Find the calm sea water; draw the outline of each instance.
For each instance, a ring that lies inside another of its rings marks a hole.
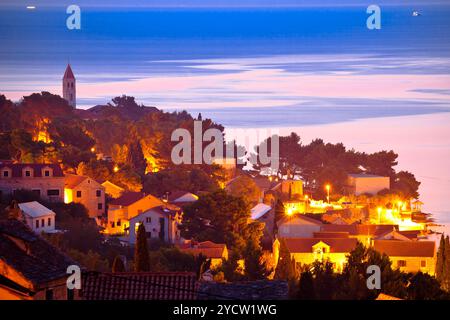
[[[447,124],[450,119],[450,6],[425,6],[421,8],[382,6],[382,30],[370,32],[366,27],[366,6],[334,8],[260,9],[126,9],[82,8],[82,30],[72,31],[67,29],[65,7],[33,10],[0,8],[0,92],[15,100],[26,94],[43,90],[60,93],[60,81],[66,65],[69,60],[77,77],[77,100],[80,108],[106,102],[116,95],[127,94],[135,96],[139,102],[169,110],[185,109],[208,116],[228,127],[251,128],[277,128],[283,132],[296,131],[308,141],[318,136],[333,142],[341,141],[360,150],[370,152],[382,149],[393,149],[400,154],[400,168],[413,171],[422,182],[421,195],[429,211],[436,214],[439,221],[448,222],[450,213],[444,200],[450,198],[450,174],[447,160],[450,156],[450,136]],[[420,9],[422,16],[412,17],[412,9]]]

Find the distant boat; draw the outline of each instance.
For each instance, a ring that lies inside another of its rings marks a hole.
[[[412,12],[412,16],[417,17],[417,16],[421,16],[421,13],[419,11],[415,10]]]

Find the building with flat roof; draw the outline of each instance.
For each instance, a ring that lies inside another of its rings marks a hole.
[[[56,213],[36,201],[31,202],[21,203],[18,206],[22,214],[22,216],[27,225],[36,233],[39,234],[42,232],[51,233],[55,231],[55,221]]]
[[[347,181],[347,189],[350,194],[360,195],[366,193],[376,195],[379,191],[390,188],[390,178],[388,177],[369,174],[361,173],[355,174],[349,174]]]

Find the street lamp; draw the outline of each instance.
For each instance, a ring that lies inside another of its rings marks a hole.
[[[403,202],[402,201],[398,201],[398,207],[399,209],[398,210],[400,214],[403,206]]]
[[[325,187],[325,188],[327,192],[327,202],[330,203],[330,191],[331,187],[330,184],[327,184]]]
[[[382,208],[380,207],[377,208],[378,216],[378,224],[381,224],[381,216]]]

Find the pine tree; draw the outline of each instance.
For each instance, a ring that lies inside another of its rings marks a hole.
[[[314,300],[316,297],[314,285],[314,282],[312,274],[309,270],[302,272],[300,276],[299,286],[297,298],[301,300]]]
[[[274,279],[283,280],[292,280],[296,278],[295,264],[295,260],[291,258],[291,256],[284,239],[281,239],[280,244],[278,264],[275,270]]]
[[[124,263],[120,256],[116,256],[113,262],[112,271],[114,273],[124,272],[126,271]]]
[[[266,263],[262,258],[262,249],[252,240],[248,241],[244,255],[245,269],[245,274],[247,279],[252,281],[257,280],[261,280],[266,279],[271,272],[267,267]]]
[[[137,231],[134,258],[134,267],[136,272],[144,272],[149,271],[150,267],[149,260],[149,254],[147,245],[147,241],[145,228],[143,224],[140,224]]]

